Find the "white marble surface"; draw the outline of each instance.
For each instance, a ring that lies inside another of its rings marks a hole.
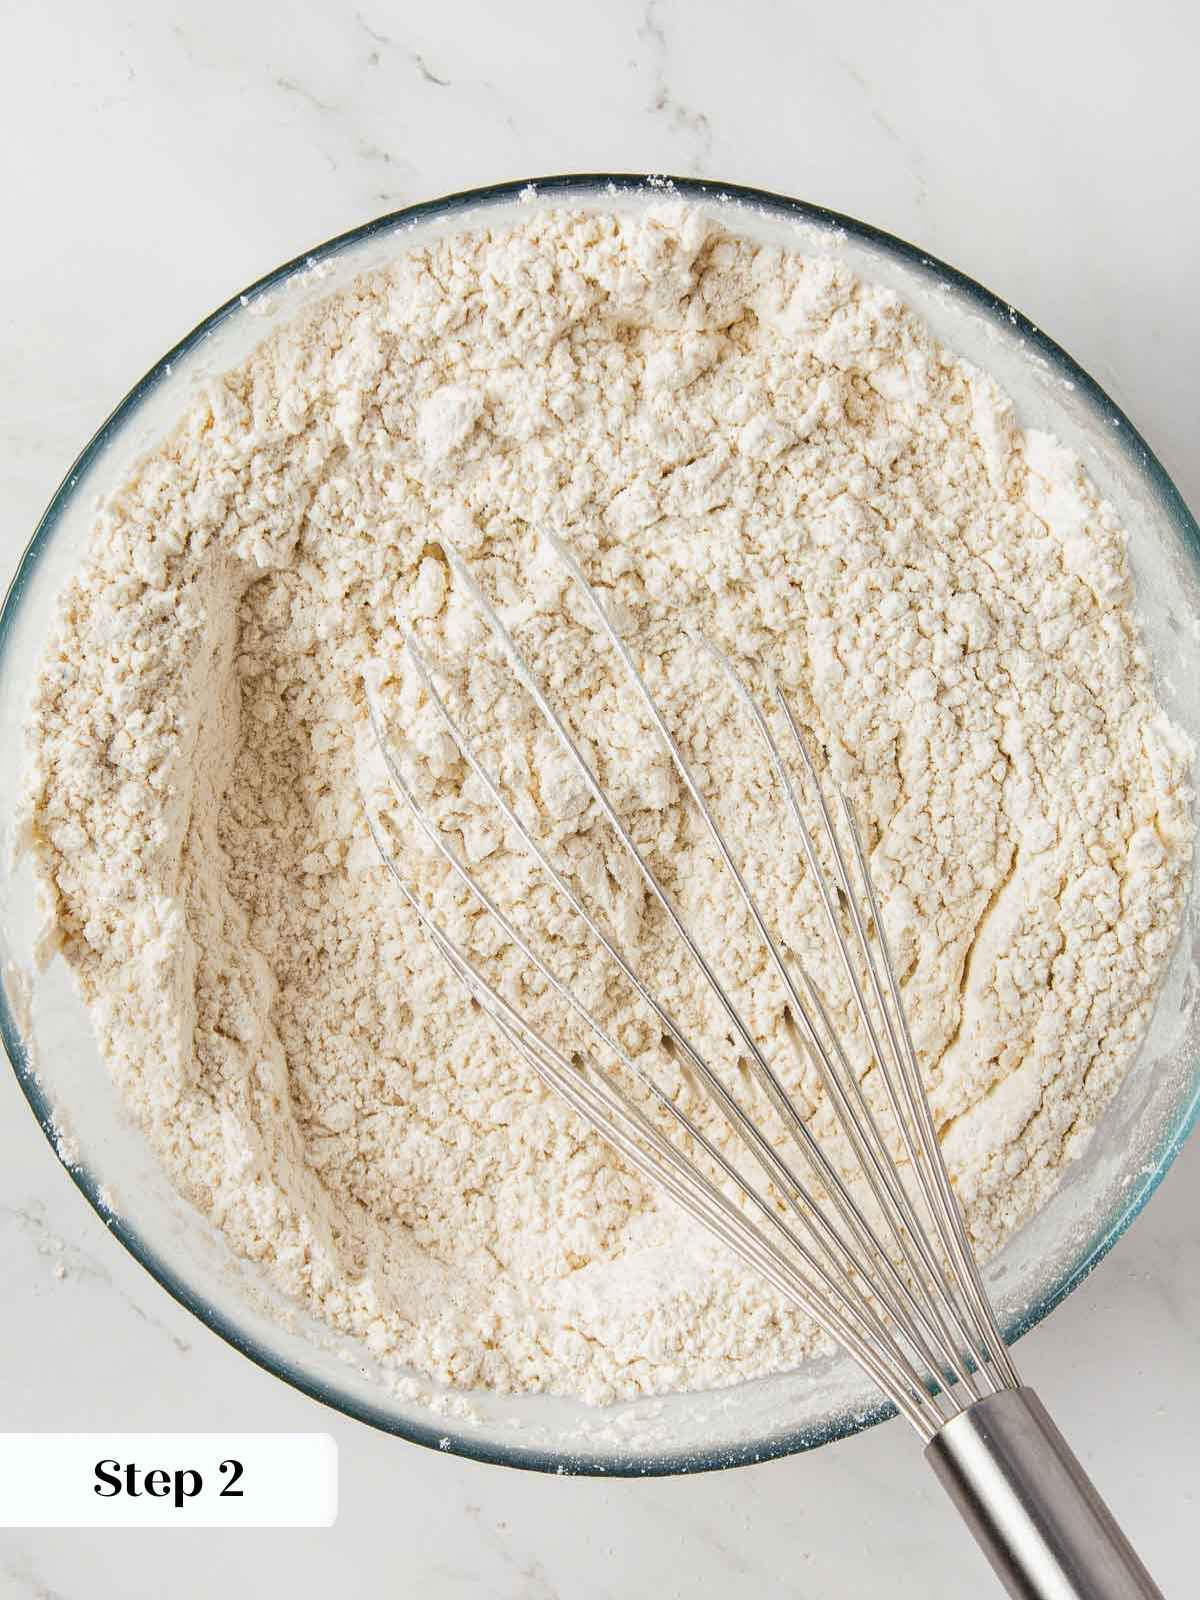
[[[1197,141],[1193,76],[1200,31],[1194,7],[1158,0],[1138,4],[800,4],[590,0],[585,4],[306,4],[10,2],[0,10],[0,155],[7,222],[0,321],[0,450],[5,488],[0,574],[3,578],[75,450],[143,368],[215,303],[285,257],[382,210],[485,181],[568,170],[668,170],[760,184],[825,203],[917,240],[982,279],[1051,331],[1105,384],[1150,438],[1193,505],[1200,504]],[[303,1533],[0,1533],[0,1597],[21,1600],[268,1593],[586,1600],[617,1594],[955,1597],[995,1592],[900,1423],[807,1457],[707,1478],[639,1483],[552,1480],[435,1456],[339,1419],[254,1368],[168,1299],[103,1230],[49,1154],[10,1077],[0,1073],[0,1241],[6,1284],[0,1328],[0,1428],[331,1429],[342,1452],[342,1514],[334,1530]],[[1021,1350],[1021,1360],[1172,1594],[1193,1592],[1196,1439],[1200,1434],[1200,1145],[1192,1145],[1140,1222],[1093,1277]]]

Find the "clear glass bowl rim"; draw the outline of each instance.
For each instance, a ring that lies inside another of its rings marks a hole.
[[[254,298],[330,258],[390,231],[514,201],[532,186],[539,198],[620,198],[649,191],[696,202],[736,202],[801,223],[841,231],[934,278],[970,302],[975,310],[1015,331],[1112,426],[1113,447],[1126,451],[1176,525],[1183,545],[1200,570],[1200,527],[1153,450],[1104,389],[1061,347],[1018,310],[962,272],[899,237],[822,206],[749,186],[655,174],[585,173],[521,179],[467,190],[392,211],[340,234],[277,267],[222,304],[176,344],[130,389],[82,450],[51,499],[19,561],[0,610],[0,673],[22,596],[66,506],[91,463],[185,354]],[[825,1426],[778,1433],[732,1452],[667,1452],[619,1460],[485,1445],[447,1419],[432,1419],[429,1427],[395,1417],[310,1376],[262,1347],[193,1290],[133,1227],[104,1207],[99,1180],[84,1167],[67,1165],[68,1174],[102,1220],[141,1266],[177,1301],[251,1361],[312,1398],[348,1416],[423,1446],[489,1463],[545,1472],[639,1477],[714,1470],[790,1455],[844,1438],[896,1414],[889,1403],[832,1417]],[[1036,1326],[1090,1274],[1149,1202],[1200,1116],[1200,1060],[1176,1118],[1166,1129],[1152,1161],[1060,1279],[1004,1329],[1010,1345]],[[0,984],[0,1035],[19,1084],[52,1149],[60,1156],[52,1106],[30,1063],[5,985]]]

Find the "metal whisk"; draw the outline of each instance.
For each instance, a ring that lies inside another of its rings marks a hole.
[[[711,1100],[745,1152],[736,1162],[619,1042],[509,917],[430,817],[400,767],[374,694],[368,694],[371,721],[391,784],[429,843],[548,988],[594,1039],[601,1053],[565,1051],[536,1029],[441,926],[402,872],[377,820],[367,817],[382,859],[440,954],[519,1056],[638,1171],[699,1221],[849,1352],[922,1437],[927,1458],[1011,1594],[1037,1600],[1145,1600],[1160,1593],[1032,1390],[1021,1384],[985,1292],[939,1145],[859,829],[847,796],[818,772],[783,692],[773,690],[775,725],[725,657],[703,641],[767,755],[784,809],[797,834],[881,1089],[882,1107],[874,1110],[817,987],[772,931],[689,765],[595,588],[561,542],[548,538],[661,740],[760,938],[857,1169],[849,1184],[801,1115],[728,990],[650,865],[513,639],[456,550],[440,542],[455,582],[473,603],[715,1000],[740,1060],[773,1109],[787,1140],[771,1139],[748,1107],[749,1093],[732,1089],[688,1031],[655,994],[510,803],[437,689],[434,670],[411,632],[403,637],[416,675],[457,749],[508,827],[658,1022],[677,1059]],[[806,821],[796,779],[801,778],[816,828]],[[628,1090],[634,1082],[646,1098],[640,1105]]]

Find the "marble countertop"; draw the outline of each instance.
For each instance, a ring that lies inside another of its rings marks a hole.
[[[1047,328],[1104,384],[1145,433],[1193,506],[1200,506],[1197,137],[1192,78],[1200,36],[1196,10],[1167,0],[1092,6],[868,1],[852,7],[668,0],[406,7],[380,0],[274,5],[13,0],[0,17],[0,155],[8,220],[0,342],[0,448],[7,501],[0,536],[3,581],[58,479],[103,416],[153,359],[219,301],[283,259],[378,212],[485,181],[571,170],[671,171],[757,184],[830,205],[912,239],[973,274]],[[7,1073],[0,1073],[0,1241],[7,1283],[0,1329],[4,1429],[331,1430],[341,1450],[341,1515],[333,1530],[302,1532],[0,1532],[0,1600],[135,1600],[141,1596],[421,1594],[429,1599],[586,1600],[607,1595],[866,1596],[960,1597],[996,1591],[899,1422],[805,1457],[703,1478],[627,1483],[542,1478],[433,1455],[337,1417],[252,1366],[169,1299],[102,1228],[60,1170]],[[1191,1591],[1196,1438],[1200,1436],[1200,1148],[1193,1140],[1145,1215],[1086,1284],[1021,1346],[1021,1361],[1170,1594]]]

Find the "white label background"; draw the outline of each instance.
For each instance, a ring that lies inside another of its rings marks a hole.
[[[11,1433],[0,1435],[0,1527],[326,1527],[335,1523],[338,1506],[338,1465],[336,1444],[329,1434]],[[157,1467],[170,1475],[187,1470],[201,1474],[202,1490],[176,1507],[172,1484],[164,1498],[151,1497],[142,1486],[146,1472]],[[95,1467],[101,1461],[120,1463],[121,1493],[97,1495]],[[232,1475],[219,1469],[224,1460],[240,1461],[243,1471],[233,1487],[243,1494],[221,1495]],[[125,1491],[125,1466],[137,1463],[140,1492],[135,1498]]]

